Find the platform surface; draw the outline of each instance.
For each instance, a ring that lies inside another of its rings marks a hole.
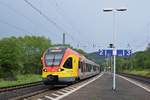
[[[109,73],[105,73],[105,74],[95,81],[82,88],[71,94],[67,96],[60,100],[150,100],[150,92],[149,92],[138,86],[137,86],[130,82],[122,78],[117,76],[116,79],[116,91],[112,90],[112,75]]]

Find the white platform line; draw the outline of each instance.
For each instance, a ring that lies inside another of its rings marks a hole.
[[[74,90],[69,88],[68,88],[64,88],[69,91]]]
[[[58,97],[57,97],[54,99],[52,100],[59,100],[65,97],[74,92],[87,85],[101,77],[104,73],[101,73],[100,75],[87,82],[86,83],[81,85],[81,86],[76,87],[74,90],[70,91],[69,92],[62,95]]]
[[[52,93],[52,95],[57,96],[57,97],[61,95],[59,95],[54,93]]]
[[[62,90],[60,91],[69,92],[68,90],[62,89],[60,89]]]
[[[64,92],[58,91],[56,91],[58,92],[56,93],[65,94]]]
[[[149,92],[150,92],[150,89],[149,89],[142,85],[130,79],[120,75],[116,75],[130,82],[135,85],[140,87]]]
[[[69,89],[76,89],[76,87],[69,87]]]
[[[48,96],[43,96],[46,98],[51,100],[55,100],[55,98]]]

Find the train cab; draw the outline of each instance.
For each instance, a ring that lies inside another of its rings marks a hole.
[[[50,49],[46,50],[41,59],[42,60],[43,68],[42,74],[43,80],[45,84],[60,82],[71,82],[75,81],[76,77],[77,79],[78,73],[78,65],[79,55],[72,50],[68,48],[48,48]]]

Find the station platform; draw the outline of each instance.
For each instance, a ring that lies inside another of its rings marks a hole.
[[[62,100],[150,100],[150,92],[149,92],[142,88],[122,78],[118,76],[116,76],[116,91],[112,90],[112,75],[109,73],[104,73],[102,76],[93,82],[80,89],[69,95],[61,99]]]

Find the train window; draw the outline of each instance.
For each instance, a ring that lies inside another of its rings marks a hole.
[[[72,57],[69,57],[65,62],[63,66],[65,68],[72,69]]]
[[[92,71],[94,66],[92,64],[91,69]]]
[[[87,72],[90,72],[91,70],[91,64],[87,64]]]
[[[81,67],[81,62],[79,60],[78,64],[79,70]]]
[[[92,65],[90,65],[90,73],[92,70]]]
[[[86,64],[85,71],[88,72],[88,64]]]
[[[81,68],[81,72],[84,72],[84,63],[82,63]]]
[[[93,66],[93,71],[95,71],[95,66]]]
[[[89,65],[89,72],[91,72],[91,65]]]
[[[85,63],[85,67],[84,71],[87,72],[88,65],[86,64],[88,63]]]
[[[46,65],[50,66],[59,65],[63,56],[63,53],[58,53],[52,52],[54,53],[48,52],[45,54],[45,61]]]
[[[96,71],[96,66],[95,67],[94,65],[93,70]]]
[[[89,72],[89,67],[90,67],[88,63],[87,65],[87,72]]]
[[[92,66],[90,63],[90,70],[89,70],[91,73]]]
[[[86,64],[86,72],[89,72],[89,66],[90,68],[89,64]]]

